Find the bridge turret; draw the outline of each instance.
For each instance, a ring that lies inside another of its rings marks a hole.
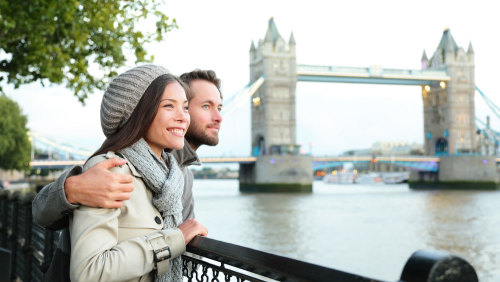
[[[472,44],[473,43],[469,42],[468,50],[467,51],[467,55],[469,62],[473,63],[474,65],[474,51],[472,45]]]
[[[253,61],[256,57],[256,50],[255,45],[253,40],[252,39],[250,50],[249,49],[250,55],[250,61]]]
[[[290,53],[296,54],[296,43],[293,32],[291,32],[290,37],[288,42],[289,50]]]
[[[422,70],[427,69],[429,65],[429,60],[426,54],[425,50],[424,49],[421,61],[421,66]]]
[[[476,147],[474,101],[475,84],[474,73],[474,56],[471,46],[466,53],[463,48],[457,45],[449,29],[445,29],[439,44],[430,61],[429,69],[446,70],[450,78],[449,81],[443,81],[422,87],[422,95],[424,102],[425,153],[429,155],[440,154],[474,152]]]

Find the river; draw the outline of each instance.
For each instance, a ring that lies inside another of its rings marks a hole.
[[[238,180],[195,180],[194,187],[196,218],[209,229],[209,237],[216,239],[365,276],[382,280],[397,281],[408,258],[418,249],[443,250],[463,257],[474,266],[481,282],[500,281],[500,191],[414,191],[409,189],[407,184],[389,185],[352,185],[326,184],[320,181],[314,181],[312,194],[243,194],[238,192]]]

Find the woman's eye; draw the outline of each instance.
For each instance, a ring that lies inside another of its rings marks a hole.
[[[221,112],[222,110],[222,108],[220,107],[216,109],[219,111],[217,112]]]
[[[165,104],[164,107],[167,108],[173,108],[173,104]]]
[[[187,111],[188,111],[189,107],[188,106],[184,106],[184,110]]]

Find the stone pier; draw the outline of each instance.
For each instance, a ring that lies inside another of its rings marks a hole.
[[[409,186],[413,189],[455,189],[478,190],[495,190],[500,188],[500,181],[499,174],[496,163],[496,158],[493,156],[440,156],[439,172],[419,172],[413,171],[410,176]]]
[[[312,192],[312,184],[313,180],[312,167],[312,157],[301,155],[266,155],[259,156],[256,162],[250,164],[240,163],[239,186],[241,192]]]

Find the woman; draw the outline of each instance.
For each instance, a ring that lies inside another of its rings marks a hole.
[[[207,235],[207,230],[193,219],[182,223],[182,208],[183,176],[174,158],[169,152],[173,149],[181,149],[184,145],[184,135],[190,122],[184,84],[164,68],[156,65],[144,65],[132,69],[116,77],[109,85],[103,97],[101,108],[101,126],[107,138],[101,147],[85,164],[84,170],[104,160],[115,157],[125,158],[129,163],[120,167],[114,168],[115,171],[133,176],[134,189],[129,199],[118,209],[104,209],[84,207],[75,210],[70,224],[71,242],[71,258],[70,275],[72,281],[154,281],[182,281],[182,273],[180,256],[185,250],[185,245],[196,235]]]

